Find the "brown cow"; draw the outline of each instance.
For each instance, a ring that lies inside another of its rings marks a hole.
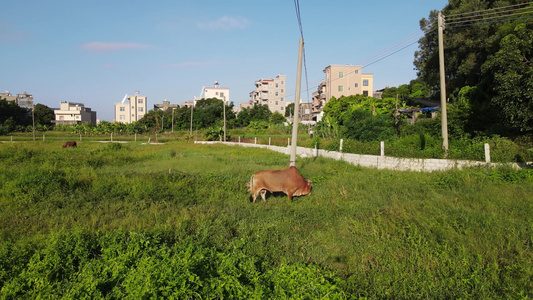
[[[66,148],[71,147],[76,148],[77,146],[77,145],[76,141],[72,141],[70,142],[66,142],[62,147],[62,148]]]
[[[305,180],[299,173],[296,167],[292,166],[290,168],[281,170],[266,170],[255,173],[251,176],[250,183],[247,184],[253,201],[254,203],[260,191],[262,199],[266,202],[266,191],[272,192],[282,192],[286,194],[291,201],[293,196],[299,196],[311,194],[311,180]]]

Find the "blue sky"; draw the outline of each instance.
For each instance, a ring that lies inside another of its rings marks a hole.
[[[26,92],[33,94],[35,102],[54,108],[62,101],[80,102],[96,111],[99,120],[113,121],[114,103],[121,101],[125,94],[133,94],[137,91],[148,97],[149,109],[166,99],[173,103],[181,103],[200,95],[203,86],[212,86],[216,80],[223,87],[230,88],[230,100],[237,105],[249,101],[249,93],[255,89],[254,82],[261,78],[272,78],[280,74],[287,75],[287,101],[294,101],[294,94],[300,33],[293,0],[251,1],[154,0],[150,1],[127,0],[21,0],[11,1],[3,0],[0,22],[0,90],[16,94]],[[363,73],[374,73],[374,89],[405,84],[416,77],[413,64],[414,54],[418,47],[416,43],[396,53],[391,53],[418,39],[420,19],[428,17],[431,10],[440,10],[447,4],[447,0],[417,0],[405,1],[379,0],[371,1],[337,0],[325,1],[301,0],[300,7],[305,46],[307,73],[302,79],[302,100],[306,102],[324,76],[323,69],[330,64],[352,64],[364,66]]]

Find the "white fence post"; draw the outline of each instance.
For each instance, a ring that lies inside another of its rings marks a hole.
[[[45,135],[43,133],[43,141],[45,141]]]
[[[385,156],[385,148],[384,141],[381,141],[380,146],[380,154],[382,157]]]
[[[111,140],[112,142],[113,140],[113,133],[110,134]]]
[[[343,139],[340,139],[339,153],[340,152],[342,152],[343,146]]]
[[[257,144],[257,137],[255,137],[254,145],[255,144]]]
[[[269,137],[269,144],[268,144],[270,147],[271,143],[271,137]]]
[[[137,139],[137,134],[135,132],[134,139],[135,143]]]
[[[486,143],[484,144],[485,152],[485,160],[487,163],[491,161],[490,152],[490,147],[488,143]]]
[[[288,142],[287,147],[290,147],[290,138],[288,138]]]
[[[82,140],[82,135],[80,133],[80,143]]]
[[[241,142],[240,137],[239,135],[238,140],[239,144]]]

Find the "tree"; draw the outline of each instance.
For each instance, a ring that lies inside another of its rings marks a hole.
[[[285,117],[280,113],[278,112],[274,112],[270,117],[270,124],[282,124],[287,121]]]
[[[492,96],[491,102],[498,110],[502,112],[503,121],[509,126],[514,129],[521,132],[533,132],[533,22],[529,21],[530,22],[517,24],[513,32],[505,36],[500,42],[500,50],[494,54],[489,56],[482,69],[483,75],[487,77],[485,86]]]
[[[41,125],[52,126],[52,120],[56,119],[55,118],[54,111],[50,108],[49,107],[42,104],[36,104],[34,110],[35,125]]]
[[[293,103],[288,104],[285,110],[285,117],[292,117],[290,116],[294,115],[294,109],[295,105],[293,101]]]
[[[527,18],[512,20],[497,19],[493,22],[475,22],[469,23],[467,18],[477,12],[482,15],[486,10],[528,2],[521,0],[497,1],[459,0],[451,0],[447,6],[442,10],[447,22],[444,34],[444,42],[447,96],[453,102],[458,100],[460,91],[467,86],[479,88],[472,100],[467,123],[482,129],[487,133],[511,134],[512,130],[526,133],[533,130],[531,123],[532,112],[531,107],[531,46],[532,20]],[[430,95],[436,99],[440,93],[440,88],[437,32],[435,28],[438,11],[432,11],[427,19],[420,20],[420,27],[427,33],[419,41],[419,49],[415,54],[414,62],[418,77],[430,90]],[[453,24],[453,14],[462,14],[460,24]]]

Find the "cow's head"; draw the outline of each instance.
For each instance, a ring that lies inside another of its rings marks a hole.
[[[305,185],[302,187],[298,188],[298,189],[294,194],[294,196],[300,196],[307,195],[311,194],[311,180],[305,180]]]

